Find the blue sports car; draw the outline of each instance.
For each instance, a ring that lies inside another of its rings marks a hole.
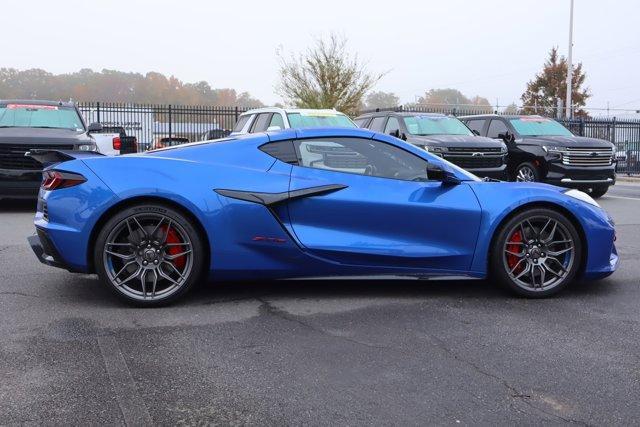
[[[613,222],[588,194],[543,184],[484,181],[436,156],[393,137],[362,129],[327,128],[279,131],[172,147],[136,155],[106,157],[86,152],[34,150],[31,155],[46,165],[35,218],[36,234],[28,239],[41,262],[81,273],[97,273],[106,286],[128,302],[145,306],[164,304],[183,296],[196,282],[207,279],[222,281],[375,275],[426,277],[443,276],[490,277],[527,298],[549,296],[566,287],[574,278],[595,279],[611,275],[618,263]]]

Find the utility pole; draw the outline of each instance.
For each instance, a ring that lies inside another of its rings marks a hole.
[[[573,22],[574,0],[570,0],[570,11],[569,34],[569,44],[568,48],[567,69],[567,78],[566,82],[567,86],[566,91],[566,118],[570,119],[572,115],[572,73],[573,69],[572,64],[572,57],[573,35]]]

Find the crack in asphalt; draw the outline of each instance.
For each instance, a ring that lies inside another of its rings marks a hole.
[[[40,296],[26,293],[21,292],[17,291],[0,291],[0,295],[13,295],[27,297],[36,298],[40,298]]]
[[[545,410],[535,405],[527,399],[532,399],[532,396],[521,392],[507,382],[504,378],[486,371],[474,363],[461,357],[451,349],[439,338],[429,334],[424,334],[439,348],[458,362],[468,365],[476,372],[484,376],[492,379],[498,382],[509,391],[509,396],[520,401],[538,413],[539,416],[543,415],[556,419],[560,420],[567,423],[589,426],[585,421],[565,417]],[[320,334],[370,348],[393,350],[400,351],[396,348],[374,344],[339,335],[335,334],[304,321],[298,317],[276,307],[262,297],[254,298],[261,303],[265,312],[269,314],[302,326]]]
[[[528,400],[533,396],[521,392],[513,386],[508,383],[505,379],[495,374],[493,374],[483,369],[474,363],[460,356],[446,345],[443,340],[430,334],[424,334],[442,350],[458,361],[469,366],[475,371],[480,374],[496,381],[503,385],[509,392],[511,397],[517,399],[532,409],[550,417],[556,418],[564,422],[587,426],[591,426],[589,424],[583,421],[564,417],[554,413],[545,410],[535,405]]]
[[[371,348],[393,350],[397,350],[392,347],[383,346],[362,341],[336,334],[315,326],[302,320],[297,316],[291,314],[272,305],[272,304],[261,297],[254,298],[261,303],[264,310],[267,313],[283,319],[300,325],[323,335],[343,340],[355,344]]]

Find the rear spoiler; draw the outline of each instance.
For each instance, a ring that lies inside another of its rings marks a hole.
[[[43,149],[32,149],[25,153],[25,156],[33,158],[44,166],[65,162],[70,160],[100,156],[104,156],[104,154],[97,152],[77,150],[65,150]]]

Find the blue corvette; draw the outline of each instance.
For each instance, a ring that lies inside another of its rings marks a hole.
[[[46,164],[35,220],[36,234],[28,239],[41,262],[74,272],[97,273],[105,285],[126,301],[145,306],[163,304],[179,298],[200,280],[237,280],[366,275],[443,276],[491,277],[522,296],[539,297],[551,295],[566,287],[574,278],[595,279],[610,275],[618,265],[613,221],[587,194],[543,184],[482,181],[442,159],[395,138],[363,129],[325,128],[257,134],[218,141],[194,143],[131,156],[107,157],[85,152],[33,151],[30,155]]]

